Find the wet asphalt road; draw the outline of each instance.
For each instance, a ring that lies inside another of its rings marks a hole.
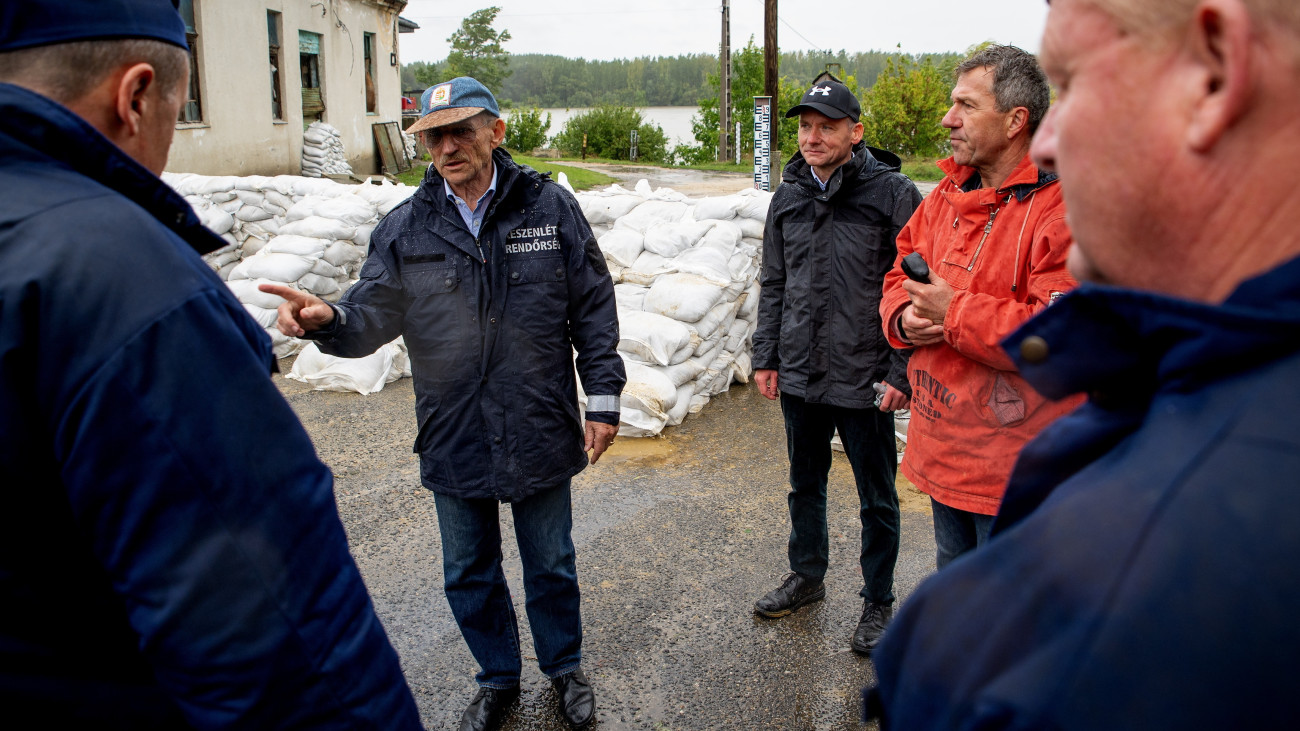
[[[620,439],[601,461],[574,479],[574,531],[585,624],[584,665],[598,697],[598,729],[858,729],[860,689],[874,680],[872,664],[848,649],[861,607],[856,494],[846,459],[836,454],[828,500],[832,545],[826,599],[777,621],[753,616],[752,601],[777,584],[786,570],[785,544],[788,528],[783,424],[778,404],[760,397],[752,386],[738,385],[659,439]],[[438,529],[432,495],[419,485],[416,456],[410,452],[415,433],[414,400],[410,378],[369,396],[309,391],[304,385],[275,376],[336,476],[336,496],[351,546],[429,729],[454,728],[473,691],[476,667],[456,629],[443,595]],[[507,576],[514,590],[525,652],[523,694],[506,722],[505,729],[564,729],[552,689],[535,665],[523,602],[521,574],[508,511],[502,512]],[[903,545],[896,575],[896,595],[904,598],[933,567],[933,542],[927,500],[901,478]]]

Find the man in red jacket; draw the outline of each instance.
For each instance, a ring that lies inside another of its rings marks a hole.
[[[914,393],[908,447],[901,467],[904,475],[931,497],[939,568],[986,540],[1019,449],[1047,424],[1079,403],[1075,400],[1051,403],[1028,387],[998,343],[1075,283],[1064,267],[1071,239],[1056,174],[1038,170],[1028,157],[1032,135],[1050,106],[1048,80],[1032,55],[1011,46],[989,46],[958,66],[952,106],[941,122],[949,131],[954,156],[938,163],[948,176],[927,198],[898,236],[898,261],[917,251],[929,265],[928,283],[910,280],[897,265],[886,275],[881,310],[886,333],[894,347],[915,347],[907,372]]]

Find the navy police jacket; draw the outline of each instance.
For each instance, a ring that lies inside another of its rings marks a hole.
[[[420,455],[422,484],[434,491],[458,497],[516,501],[566,480],[587,466],[575,379],[575,363],[588,399],[588,419],[617,423],[625,370],[616,350],[619,336],[613,284],[592,232],[572,194],[529,168],[517,165],[503,149],[493,151],[498,186],[476,240],[445,193],[444,180],[432,166],[412,199],[392,210],[372,234],[369,251],[358,280],[335,307],[338,315],[328,328],[311,334],[323,352],[345,357],[361,357],[402,335],[411,356],[419,430],[414,449]]]
[[[880,686],[870,698],[890,729],[1058,729],[1291,728],[1296,724],[1296,659],[1300,654],[1300,568],[1300,258],[1245,283],[1222,305],[1212,306],[1141,292],[1084,285],[1026,324],[1006,344],[1025,379],[1049,397],[1088,392],[1089,402],[1046,429],[1021,452],[988,545],[960,558],[923,584],[904,604],[874,656]]]
[[[350,554],[334,502],[331,473],[317,458],[307,435],[267,374],[275,363],[269,339],[199,256],[223,243],[203,227],[185,201],[66,108],[16,86],[0,83],[0,473],[4,521],[0,536],[0,705],[8,716],[48,728],[420,728],[418,712]]]

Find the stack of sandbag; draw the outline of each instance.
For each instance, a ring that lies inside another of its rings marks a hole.
[[[406,157],[410,161],[415,161],[417,158],[417,152],[416,139],[414,135],[406,132],[402,132]]]
[[[699,412],[712,397],[728,389],[733,381],[747,382],[752,373],[752,334],[755,329],[762,230],[771,194],[749,190],[729,196],[690,199],[668,188],[651,191],[644,180],[631,192],[617,185],[598,192],[578,194],[579,202],[596,235],[614,280],[620,325],[619,350],[627,365],[628,382],[622,395],[622,436],[649,436],[682,422],[688,414]]]
[[[258,290],[259,283],[278,283],[309,292],[333,302],[353,283],[368,249],[369,237],[380,218],[411,195],[415,188],[387,183],[379,185],[344,185],[329,181],[290,176],[213,177],[164,173],[164,180],[187,199],[207,226],[225,238],[229,245],[204,257],[271,337],[278,357],[291,356],[303,347],[303,341],[281,335],[275,325],[275,310],[284,300]]]
[[[340,132],[332,126],[320,121],[314,121],[304,133],[304,144],[302,154],[302,174],[308,177],[320,177],[333,174],[349,175],[353,172],[347,160],[347,156],[342,141]]]

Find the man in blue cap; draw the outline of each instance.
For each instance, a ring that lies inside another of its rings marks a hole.
[[[0,5],[0,300],[0,470],[5,476],[6,525],[0,533],[0,700],[7,716],[49,727],[420,729],[418,711],[350,554],[334,502],[331,473],[316,457],[308,437],[267,374],[275,367],[270,341],[199,256],[224,244],[202,226],[188,205],[159,180],[189,77],[185,32],[173,0],[28,0]]]
[[[421,454],[421,482],[434,493],[442,543],[446,596],[463,635],[480,668],[479,690],[462,717],[461,731],[495,728],[519,693],[521,661],[515,610],[502,570],[499,503],[509,503],[523,566],[527,613],[540,669],[553,680],[567,722],[583,728],[594,718],[594,695],[581,668],[580,598],[571,532],[570,479],[603,453],[617,434],[624,367],[616,351],[619,335],[613,285],[597,243],[574,197],[545,177],[514,162],[501,147],[506,127],[491,91],[472,78],[460,77],[427,89],[420,102],[424,115],[411,127],[433,155],[433,164],[413,198],[393,210],[374,232],[359,282],[333,307],[308,293],[269,284],[261,287],[288,300],[280,307],[279,327],[286,335],[313,338],[324,353],[361,358],[401,334],[411,354],[420,429],[414,449]],[[574,372],[573,350],[587,398],[585,428],[580,419]]]

